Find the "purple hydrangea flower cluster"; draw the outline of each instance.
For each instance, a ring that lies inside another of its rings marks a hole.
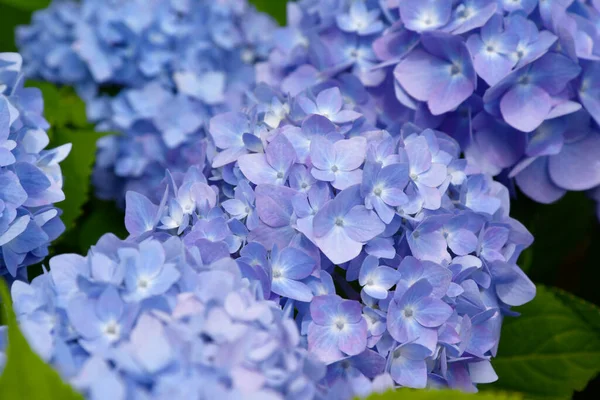
[[[48,8],[35,13],[32,24],[17,29],[17,41],[26,61],[28,76],[75,86],[87,105],[88,118],[102,131],[115,131],[120,134],[103,137],[98,143],[99,151],[94,179],[99,197],[123,200],[125,191],[131,189],[151,195],[163,176],[165,169],[185,171],[189,165],[203,164],[212,151],[206,144],[205,128],[210,117],[217,113],[242,107],[245,92],[254,84],[253,62],[266,58],[270,49],[270,40],[275,24],[271,18],[255,10],[246,0],[200,1],[158,0],[150,3],[140,0],[124,2],[85,0],[81,2],[56,1]]]
[[[164,242],[151,238],[135,241],[123,241],[108,233],[90,251],[86,257],[70,254],[53,257],[50,261],[51,271],[35,278],[30,285],[17,280],[12,287],[13,305],[22,330],[36,352],[87,398],[124,400],[129,399],[201,398],[256,399],[303,399],[322,398],[323,389],[319,383],[325,374],[325,366],[303,348],[298,328],[288,314],[274,303],[263,299],[259,284],[243,277],[236,262],[228,256],[222,258],[200,251],[199,247],[186,245],[177,237],[168,237]]]
[[[164,239],[172,235],[181,237],[185,245],[200,248],[200,254],[235,258],[247,279],[261,283],[263,296],[292,311],[309,351],[328,366],[324,382],[330,398],[346,399],[388,387],[449,387],[476,392],[476,385],[497,379],[490,362],[497,349],[502,321],[512,306],[524,304],[534,298],[536,288],[515,263],[520,253],[533,242],[528,230],[509,216],[509,194],[506,188],[486,175],[468,173],[457,142],[442,132],[409,124],[386,131],[373,126],[357,104],[344,96],[331,79],[291,98],[261,85],[252,96],[257,103],[245,113],[229,112],[211,118],[210,135],[219,151],[213,159],[213,173],[207,180],[197,166],[184,173],[167,174],[160,204],[132,191],[127,194],[126,225],[132,237]]]
[[[340,90],[358,104],[367,107],[380,128],[411,121],[422,127],[442,130],[458,140],[469,164],[469,170],[487,173],[512,186],[511,177],[526,195],[541,203],[552,203],[569,191],[597,191],[600,184],[600,8],[599,2],[578,0],[542,1],[461,0],[457,1],[416,0],[349,1],[327,0],[302,0],[288,3],[289,26],[279,29],[274,38],[275,44],[268,61],[257,65],[257,79],[294,95],[313,85],[338,78]]]
[[[67,144],[51,150],[46,150],[49,140],[46,130],[50,126],[43,116],[43,100],[39,89],[23,87],[24,78],[21,72],[22,58],[18,53],[0,53],[0,276],[9,279],[26,277],[26,268],[21,268],[38,262],[48,255],[48,245],[64,231],[65,227],[60,219],[61,211],[53,205],[65,199],[62,189],[62,174],[59,164],[69,153],[71,145]]]

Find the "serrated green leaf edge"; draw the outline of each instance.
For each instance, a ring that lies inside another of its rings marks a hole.
[[[392,390],[383,393],[375,393],[366,398],[366,400],[401,400],[405,399],[410,400],[519,400],[523,397],[518,393],[498,392],[466,393],[455,390],[424,390],[402,389]]]
[[[19,329],[16,317],[12,307],[11,297],[4,281],[0,279],[0,297],[2,302],[3,320],[8,326],[8,345],[6,353],[7,359],[5,367],[0,378],[0,397],[4,400],[83,400],[83,396],[74,391],[72,387],[64,382],[56,371],[42,360],[30,347],[27,341]]]
[[[600,371],[600,308],[559,289],[539,285],[536,298],[532,302],[516,309],[523,314],[517,318],[508,318],[504,320],[498,356],[491,361],[500,379],[495,384],[482,386],[483,390],[504,390],[520,392],[526,399],[570,399],[575,391],[581,391]]]

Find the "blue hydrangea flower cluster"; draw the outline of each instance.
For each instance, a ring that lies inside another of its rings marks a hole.
[[[378,130],[360,111],[360,106],[343,96],[335,81],[328,81],[291,98],[266,87],[259,87],[253,96],[257,104],[246,113],[230,112],[211,118],[210,135],[219,151],[213,159],[213,173],[207,180],[197,166],[182,174],[167,174],[160,204],[132,191],[127,194],[126,225],[132,237],[160,239],[177,236],[210,257],[234,257],[248,280],[260,282],[263,296],[294,312],[296,322],[310,352],[328,366],[324,381],[330,398],[347,399],[387,387],[447,387],[476,392],[476,385],[497,379],[489,360],[496,352],[503,317],[513,314],[509,307],[526,303],[534,297],[536,288],[515,263],[519,255],[534,239],[521,224],[509,217],[509,190],[486,175],[468,173],[457,142],[442,132],[407,124],[394,130]]]
[[[45,130],[50,126],[43,116],[43,101],[40,91],[35,88],[25,88],[23,74],[21,73],[22,59],[18,53],[0,53],[0,276],[9,280],[26,277],[26,271],[24,267],[38,262],[48,255],[48,245],[66,229],[60,218],[61,211],[53,205],[65,199],[62,189],[62,176],[59,164],[69,153],[71,145],[67,144],[51,150],[44,150],[50,141]]]
[[[257,79],[294,95],[316,83],[338,78],[344,95],[369,108],[380,127],[411,121],[424,128],[440,129],[459,141],[468,161],[470,170],[491,174],[512,188],[512,179],[526,195],[541,203],[552,203],[571,190],[597,193],[600,181],[600,4],[595,1],[571,0],[551,1],[467,0],[447,1],[425,0],[323,0],[303,0],[288,3],[288,26],[278,30],[274,37],[275,46],[267,61],[257,65]]]
[[[85,1],[57,2],[37,15],[33,25],[19,32],[32,76],[74,85],[87,102],[89,117],[102,129],[122,132],[101,140],[95,179],[101,196],[126,199],[127,242],[106,235],[86,258],[71,255],[53,258],[51,271],[29,285],[15,283],[13,295],[23,329],[38,352],[89,397],[142,398],[205,396],[348,399],[393,387],[430,388],[448,387],[470,392],[497,378],[489,360],[496,355],[503,319],[535,296],[535,287],[517,265],[518,257],[534,240],[525,227],[509,216],[514,184],[538,203],[554,202],[570,190],[585,191],[600,202],[600,8],[597,1],[407,0],[302,0],[288,3],[288,26],[274,31],[273,22],[240,0],[208,2],[161,0],[150,3]]]
[[[35,13],[32,24],[17,29],[17,41],[26,61],[28,76],[74,86],[87,104],[88,117],[101,131],[115,131],[120,134],[103,137],[98,143],[99,151],[94,179],[99,197],[122,200],[126,190],[133,189],[150,195],[163,178],[165,169],[185,171],[189,165],[202,164],[211,151],[205,138],[205,128],[210,117],[219,112],[242,107],[245,92],[254,84],[253,62],[266,58],[270,49],[270,40],[275,24],[271,18],[255,10],[246,0],[202,1],[161,0],[157,1],[109,1],[85,0],[81,2],[56,1],[48,8]]]
[[[179,238],[169,237],[163,242],[150,238],[138,241],[123,241],[109,234],[101,238],[85,257],[73,254],[59,255],[50,260],[51,271],[34,279],[30,285],[16,280],[11,289],[16,314],[22,330],[34,349],[78,390],[90,399],[200,399],[303,399],[322,398],[323,389],[319,383],[325,374],[325,366],[300,346],[301,339],[294,321],[276,303],[264,300],[257,284],[243,278],[237,263],[228,256],[222,258],[201,252],[198,247],[183,244]],[[0,344],[6,342],[0,330]]]

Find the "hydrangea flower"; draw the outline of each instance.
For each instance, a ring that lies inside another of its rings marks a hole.
[[[312,320],[308,329],[308,343],[310,351],[324,361],[330,363],[341,359],[346,355],[352,356],[360,354],[366,350],[366,336],[367,326],[366,322],[362,317],[361,303],[350,300],[344,300],[335,295],[317,296],[311,303],[310,310]]]
[[[183,176],[167,174],[162,202],[128,193],[127,225],[133,237],[164,239],[172,235],[183,238],[183,243],[199,248],[203,264],[220,257],[236,257],[245,278],[261,283],[263,296],[291,311],[310,352],[329,365],[325,382],[330,396],[346,398],[375,391],[381,384],[420,387],[434,384],[475,392],[477,384],[496,380],[488,359],[496,354],[501,324],[511,306],[529,302],[535,294],[535,287],[515,263],[521,251],[531,244],[532,238],[522,225],[509,217],[509,191],[489,176],[468,172],[457,142],[441,132],[406,124],[394,132],[374,128],[351,99],[344,99],[342,108],[361,115],[349,121],[337,122],[304,110],[296,98],[315,98],[330,87],[318,85],[292,98],[260,86],[253,97],[257,103],[245,113],[227,113],[212,118],[211,133],[222,152],[216,155],[208,181],[194,167]],[[172,213],[170,203],[180,203],[177,192],[194,180],[203,187],[209,181],[214,191],[193,196],[189,207],[179,206],[189,224],[169,227],[159,222]],[[349,163],[356,175],[354,185],[341,189],[326,175],[333,165]],[[274,126],[267,110],[277,101],[291,111]],[[460,371],[472,365],[483,372],[472,377]],[[360,292],[352,287],[355,280]]]
[[[91,79],[90,73],[86,64],[78,54],[74,44],[77,35],[76,26],[81,12],[77,1],[53,1],[46,9],[33,13],[32,22],[29,26],[18,26],[16,32],[16,41],[25,62],[24,73],[31,78],[66,84],[80,84]]]
[[[263,299],[260,283],[243,277],[241,266],[228,256],[209,262],[196,246],[184,244],[180,238],[168,237],[162,242],[153,238],[123,241],[109,234],[101,238],[85,257],[71,254],[56,256],[50,260],[51,269],[27,284],[17,280],[11,290],[18,323],[35,351],[87,398],[163,398],[167,395],[181,397],[274,398],[324,398],[325,388],[320,382],[325,376],[325,366],[303,348],[298,329],[293,321],[276,303]],[[114,278],[109,282],[99,277],[111,270]],[[5,331],[0,329],[0,340],[5,341]]]
[[[100,380],[117,393],[125,391],[111,383],[126,374],[136,381],[157,377],[178,359],[171,350],[168,321],[176,317],[178,291],[193,292],[207,309],[201,331],[220,344],[243,336],[239,320],[261,314],[233,303],[212,311],[208,305],[230,292],[220,269],[234,260],[243,286],[293,317],[301,342],[328,368],[324,378],[301,376],[310,399],[321,384],[329,397],[346,399],[391,387],[447,387],[470,391],[497,378],[489,361],[497,351],[503,318],[515,315],[509,309],[532,300],[536,288],[516,264],[519,254],[533,242],[530,233],[510,216],[509,190],[491,176],[514,177],[518,186],[532,198],[550,203],[569,190],[588,190],[597,197],[598,173],[595,47],[595,30],[587,26],[597,9],[584,3],[572,6],[488,1],[387,1],[303,0],[289,4],[289,26],[277,30],[268,59],[256,65],[256,80],[273,86],[260,85],[242,101],[230,102],[222,83],[231,81],[216,73],[198,74],[194,61],[182,56],[172,63],[187,66],[173,74],[173,80],[158,78],[121,92],[114,100],[89,103],[107,128],[116,123],[130,133],[127,157],[121,158],[109,138],[99,154],[106,164],[144,177],[126,187],[144,186],[142,194],[127,192],[126,225],[132,237],[125,243],[161,243],[166,253],[142,264],[138,249],[120,249],[110,262],[98,252],[89,256],[90,266],[75,286],[63,285],[60,292],[73,296],[81,292],[107,302],[106,285],[117,286],[123,303],[140,302],[139,329],[129,323],[117,300],[102,309],[116,309],[100,340],[95,332],[78,344],[94,355],[74,382],[88,393],[101,392]],[[195,384],[196,374],[173,375],[151,387],[157,392],[211,390],[210,395],[220,397],[223,387]],[[31,340],[50,353],[49,325],[38,325]],[[148,358],[142,331],[154,331],[153,340],[163,350]],[[228,29],[215,28],[210,40],[227,47]],[[535,109],[531,116],[520,118],[519,102]],[[170,258],[176,242],[183,245],[185,257]],[[106,365],[106,348],[114,345],[119,349]],[[209,116],[228,108],[235,110],[217,115],[207,123]],[[242,382],[263,382],[257,374]],[[108,58],[118,59],[128,53],[117,51]],[[207,268],[215,277],[199,279]],[[88,313],[99,320],[106,317],[93,310]],[[545,101],[531,105],[528,99],[540,97]],[[179,145],[187,148],[183,157],[178,154]],[[164,158],[163,146],[174,150]],[[557,29],[566,20],[570,29]]]
[[[270,48],[271,35],[276,23],[265,14],[257,12],[247,1],[231,0],[215,2],[176,2],[169,0],[155,1],[150,5],[140,1],[121,3],[86,0],[81,2],[55,1],[48,9],[36,11],[31,25],[18,28],[17,41],[24,54],[27,75],[56,83],[73,85],[86,102],[88,118],[100,130],[120,133],[103,137],[98,143],[99,151],[93,177],[98,196],[123,202],[127,190],[153,195],[166,170],[184,172],[192,165],[202,166],[214,151],[205,134],[210,117],[225,110],[240,108],[244,101],[244,95],[254,82],[253,63],[266,57]]]
[[[33,88],[25,88],[22,70],[22,57],[16,53],[0,53],[0,275],[8,279],[26,278],[26,266],[37,263],[48,254],[48,245],[64,231],[65,227],[60,218],[61,210],[54,207],[54,203],[64,200],[64,194],[62,190],[62,175],[59,163],[66,158],[72,145],[68,144],[50,150],[44,149],[50,141],[45,131],[49,126],[43,115],[43,101],[40,90]]]
[[[600,10],[595,2],[518,1],[468,0],[451,2],[437,1],[323,1],[305,0],[288,4],[289,26],[278,30],[269,59],[258,63],[256,70],[257,79],[294,96],[314,85],[326,88],[336,87],[372,125],[378,128],[396,127],[410,121],[421,127],[441,130],[458,140],[471,170],[515,180],[518,187],[532,199],[545,203],[556,201],[569,190],[592,191],[597,187],[600,171],[594,163],[580,175],[581,168],[548,170],[548,157],[569,158],[573,148],[566,144],[585,138],[592,144],[599,133],[597,95],[600,55],[598,21]],[[582,146],[576,152],[581,160],[598,159],[600,155],[594,145]],[[579,119],[589,121],[590,116],[594,122],[578,124],[579,134],[564,127]],[[367,34],[362,27],[366,20],[373,29]]]

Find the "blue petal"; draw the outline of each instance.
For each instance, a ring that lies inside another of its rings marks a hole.
[[[159,210],[157,206],[155,205],[145,196],[135,192],[128,191],[126,194],[126,202],[125,225],[129,233],[134,236],[138,236],[146,232],[153,230],[155,226],[156,217]]]

